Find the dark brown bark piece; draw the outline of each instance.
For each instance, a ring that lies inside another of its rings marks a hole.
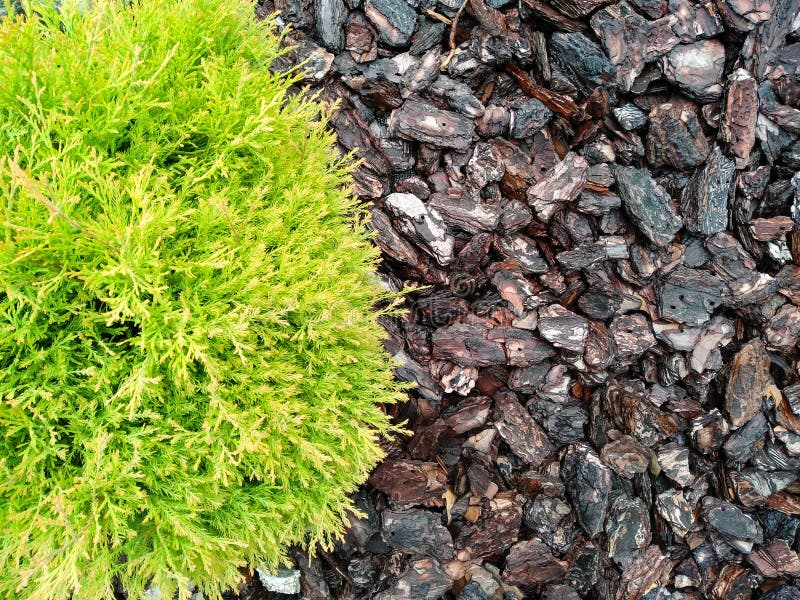
[[[793,305],[785,305],[770,319],[765,328],[764,333],[764,338],[769,346],[789,352],[800,342],[800,308]]]
[[[527,189],[537,180],[529,158],[516,143],[501,139],[495,139],[490,142],[496,149],[498,153],[502,158],[505,170],[499,183],[502,192],[511,199],[520,200],[526,200]]]
[[[745,61],[745,67],[761,81],[774,67],[774,63],[787,35],[795,23],[799,8],[797,0],[775,0],[771,2],[772,14],[770,18],[764,19],[750,32],[742,48],[742,55]]]
[[[673,416],[663,411],[651,403],[647,396],[646,390],[641,382],[632,380],[611,380],[600,391],[602,406],[618,428],[627,434],[631,435],[644,444],[651,447],[663,438],[673,436],[677,431],[677,426]]]
[[[568,270],[584,269],[604,260],[620,260],[629,258],[629,248],[624,238],[620,236],[602,236],[595,241],[582,244],[572,250],[561,252],[556,255],[558,262]]]
[[[682,224],[680,218],[673,209],[669,195],[651,176],[647,170],[630,167],[621,167],[616,170],[615,174],[620,197],[623,205],[636,225],[648,239],[658,246],[666,246],[680,229]]]
[[[670,16],[676,18],[671,27],[682,43],[688,43],[717,36],[724,32],[724,27],[716,8],[712,2],[696,3],[685,0],[670,0],[669,5]]]
[[[575,352],[582,352],[589,332],[587,320],[557,304],[553,304],[539,311],[539,332],[544,338],[558,348],[563,348]]]
[[[505,364],[506,357],[504,345],[501,340],[488,340],[489,330],[479,325],[457,324],[438,329],[432,333],[433,351],[434,357],[441,360],[447,360],[463,366],[487,366],[495,364]]]
[[[570,97],[562,95],[536,84],[528,74],[516,65],[511,64],[506,67],[506,71],[516,80],[522,91],[533,98],[538,100],[555,113],[560,115],[565,118],[572,119],[579,116],[581,112],[578,106]]]
[[[415,246],[406,241],[393,227],[389,218],[385,213],[376,207],[370,207],[371,220],[369,226],[377,232],[376,242],[381,249],[389,256],[400,262],[407,264],[424,272],[426,270],[425,260]]]
[[[569,153],[546,174],[544,178],[529,189],[527,193],[527,200],[534,210],[535,216],[543,222],[547,222],[563,204],[574,201],[583,190],[587,180],[588,164],[584,158],[574,153]]]
[[[575,444],[569,446],[564,455],[562,465],[562,479],[576,512],[577,520],[589,536],[593,537],[602,531],[606,515],[612,484],[612,475],[610,470],[590,447],[584,444]]]
[[[725,50],[722,43],[716,40],[704,40],[689,44],[682,44],[674,47],[662,61],[662,70],[667,79],[678,86],[688,95],[702,102],[714,101],[721,96],[723,90],[722,79],[725,60]]]
[[[399,549],[408,554],[429,556],[441,562],[445,562],[453,558],[453,544],[451,535],[441,521],[441,515],[423,510],[396,511],[387,509],[382,512],[382,535],[384,540],[391,548]]]
[[[763,448],[765,435],[769,430],[769,426],[763,413],[759,412],[742,427],[728,437],[723,447],[727,456],[733,460],[742,463],[749,461],[755,453]]]
[[[544,431],[531,417],[519,402],[517,397],[512,391],[500,391],[495,395],[496,421],[495,427],[500,435],[509,446],[514,454],[533,467],[539,466],[555,449]]]
[[[676,267],[661,282],[657,289],[660,316],[680,323],[701,324],[707,321],[712,313],[724,303],[726,287],[713,273],[682,267]]]
[[[675,534],[680,538],[684,537],[694,528],[696,520],[692,504],[686,500],[684,492],[677,490],[668,490],[658,495],[656,502],[658,512],[670,526]]]
[[[750,31],[758,24],[769,19],[772,14],[772,6],[769,0],[715,0],[715,4],[720,13],[720,16],[728,27],[742,33]]]
[[[623,360],[629,360],[633,358],[637,358],[656,344],[649,321],[646,316],[639,312],[615,317],[609,328],[617,350],[617,356]]]
[[[520,100],[514,102],[511,107],[510,136],[516,139],[524,139],[532,136],[548,124],[553,117],[553,113],[540,101],[534,98],[529,98]]]
[[[733,189],[733,178],[735,171],[734,163],[722,154],[719,148],[715,147],[709,156],[706,165],[697,171],[686,186],[682,195],[682,209],[686,228],[690,231],[706,235],[722,232],[727,229],[729,217],[728,201]]]
[[[688,448],[672,443],[662,446],[658,451],[658,463],[660,468],[666,476],[682,487],[689,487],[694,483],[695,477],[691,471],[689,459],[689,452]]]
[[[375,595],[373,600],[439,600],[452,586],[453,580],[435,559],[426,558],[411,562],[407,568],[392,587]]]
[[[704,454],[710,454],[717,450],[722,444],[730,431],[730,426],[718,409],[714,409],[707,414],[696,417],[691,421],[689,434],[695,448]]]
[[[784,236],[795,228],[795,221],[789,216],[777,216],[768,218],[758,218],[751,221],[749,225],[754,238],[760,241],[774,241]]]
[[[443,219],[448,226],[471,233],[477,233],[481,231],[493,231],[498,227],[502,214],[499,205],[491,205],[481,202],[479,198],[464,194],[459,196],[444,194],[433,194],[427,204],[428,208],[436,211]]]
[[[444,221],[437,211],[425,204],[417,197],[412,194],[393,193],[386,198],[385,203],[387,210],[394,216],[399,230],[418,244],[420,248],[430,254],[442,265],[446,265],[454,260],[454,240],[448,231]]]
[[[650,519],[647,506],[641,499],[622,494],[612,501],[608,513],[606,524],[606,532],[608,539],[608,556],[623,570],[629,566],[638,552],[648,546],[651,540]]]
[[[646,142],[646,156],[652,167],[669,167],[681,170],[687,170],[702,164],[708,156],[710,149],[695,112],[687,107],[682,107],[671,104],[660,104],[649,113],[649,126]]]
[[[580,21],[570,18],[553,8],[549,3],[542,0],[522,0],[522,4],[533,13],[534,16],[556,29],[570,32],[581,31],[587,27]]]
[[[608,194],[590,192],[585,190],[580,196],[576,206],[577,210],[586,214],[597,216],[607,215],[621,206],[621,200],[616,194],[606,193]]]
[[[619,475],[627,479],[631,479],[637,474],[647,471],[653,457],[653,452],[630,435],[623,435],[618,439],[605,444],[601,450],[601,456],[604,462],[610,466]]]
[[[367,0],[364,6],[364,11],[379,33],[381,41],[390,46],[402,46],[407,44],[416,27],[416,14],[413,8],[404,0]]]
[[[489,328],[479,325],[455,324],[434,330],[432,337],[434,358],[452,362],[465,367],[481,367],[507,364],[524,367],[541,361],[553,354],[552,348],[529,331],[520,328],[510,327]]]
[[[668,4],[667,0],[630,0],[630,3],[640,12],[649,19],[658,19],[666,15],[668,11]]]
[[[469,118],[473,119],[483,115],[485,108],[481,102],[474,95],[471,88],[466,84],[452,79],[441,73],[438,78],[435,79],[430,88],[430,93],[435,96],[441,99],[448,104],[459,113]]]
[[[611,62],[615,66],[617,83],[623,91],[630,91],[634,82],[644,69],[645,65],[645,54],[650,26],[644,18],[633,10],[629,4],[623,0],[594,13],[590,21],[593,29],[603,43]]]
[[[356,62],[361,63],[371,61],[377,59],[377,33],[362,13],[358,12],[352,12],[348,17],[345,27],[345,48],[350,54]]]
[[[610,0],[549,0],[549,4],[554,7],[563,14],[569,17],[576,19],[587,16],[599,7],[609,3]]]
[[[744,554],[748,554],[752,549],[754,544],[759,544],[763,542],[763,531],[757,520],[744,512],[734,504],[708,496],[703,499],[702,507],[704,519],[708,526],[717,533],[730,545]]]
[[[351,107],[350,102],[346,100],[347,94],[343,85],[339,83],[325,88],[324,98],[330,102],[339,102],[342,106],[331,114],[330,122],[336,132],[338,142],[348,150],[354,151],[357,156],[365,161],[355,172],[354,176],[356,183],[356,192],[366,197],[377,198],[388,192],[389,184],[388,177],[393,168],[391,163],[381,149],[367,124],[357,110]]]
[[[472,120],[460,114],[439,109],[428,103],[418,100],[409,99],[398,109],[392,112],[389,118],[388,123],[390,133],[404,139],[422,142],[439,147],[451,148],[465,152],[470,146],[474,130],[474,125]]]
[[[549,54],[552,60],[584,96],[589,96],[597,86],[604,87],[610,96],[614,96],[617,85],[616,80],[616,70],[601,48],[582,33],[566,33],[556,32],[551,37],[549,47]]]
[[[797,475],[793,472],[783,471],[765,471],[757,469],[747,469],[740,471],[735,471],[730,473],[731,484],[739,501],[744,507],[751,508],[765,505],[769,497],[785,489],[797,479]]]
[[[489,397],[485,396],[480,396],[476,398],[469,398],[460,403],[457,408],[453,413],[446,416],[445,421],[452,432],[458,435],[461,435],[478,428],[482,427],[486,422],[491,410],[491,401]]]
[[[496,145],[488,142],[478,142],[475,146],[471,157],[466,167],[466,171],[468,182],[478,189],[484,188],[487,184],[501,180],[505,172],[505,165],[503,161],[503,155]]]
[[[549,265],[542,257],[534,241],[526,236],[518,234],[501,237],[497,242],[497,246],[500,252],[507,257],[515,260],[524,273],[533,274],[540,274],[549,271]]]
[[[502,298],[508,302],[517,317],[523,317],[529,311],[535,308],[538,304],[534,297],[534,290],[517,265],[509,260],[509,264],[497,263],[492,266],[491,282]]]
[[[712,263],[715,271],[727,285],[731,295],[731,299],[734,304],[742,305],[765,302],[774,295],[779,284],[772,276],[757,269],[755,259],[734,236],[726,232],[716,234],[706,239],[705,245],[712,258]]]

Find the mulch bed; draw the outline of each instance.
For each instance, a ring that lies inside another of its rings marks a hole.
[[[406,290],[407,316],[383,320],[399,377],[416,385],[407,404],[388,408],[414,432],[395,444],[355,501],[366,517],[354,521],[345,542],[311,560],[297,553],[303,597],[310,599],[465,600],[529,598],[635,600],[800,600],[800,381],[797,346],[800,335],[800,2],[796,0],[631,0],[612,3],[602,0],[292,0],[265,0],[256,9],[262,16],[279,10],[293,48],[277,69],[308,60],[304,82],[326,102],[340,102],[331,120],[343,152],[354,151],[363,161],[355,174],[356,192],[368,203],[384,260],[380,275],[389,290]],[[252,600],[274,597],[254,578],[240,596]]]

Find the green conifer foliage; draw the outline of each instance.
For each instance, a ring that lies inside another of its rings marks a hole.
[[[382,456],[377,441],[393,430],[380,406],[398,399],[374,306],[383,297],[374,274],[377,255],[358,221],[359,209],[350,192],[349,165],[337,159],[318,105],[286,92],[293,81],[268,70],[280,51],[274,25],[255,22],[247,0],[94,0],[89,11],[85,2],[64,2],[58,12],[32,2],[25,15],[0,22],[0,357],[0,599],[110,600],[115,577],[135,599],[151,584],[168,599],[176,589],[184,599],[196,584],[209,599],[239,582],[244,564],[277,566],[291,543],[329,545],[351,513],[348,497]]]

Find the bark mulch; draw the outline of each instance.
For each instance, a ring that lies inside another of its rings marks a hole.
[[[800,321],[800,2],[796,0],[518,0],[276,0],[261,0],[259,15],[279,11],[293,49],[276,69],[306,61],[304,82],[326,102],[340,102],[331,120],[343,152],[354,151],[364,161],[355,173],[356,191],[368,204],[384,263],[380,274],[387,288],[407,291],[408,316],[384,321],[398,377],[417,386],[407,403],[389,409],[414,432],[394,445],[355,501],[364,514],[332,553],[296,557],[304,598],[394,600],[577,599],[628,600],[800,600],[800,373],[798,369]],[[255,577],[240,597],[255,600],[272,597]]]

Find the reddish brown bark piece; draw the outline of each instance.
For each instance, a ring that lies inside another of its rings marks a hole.
[[[646,395],[644,387],[639,381],[627,380],[611,380],[601,392],[602,405],[615,424],[623,431],[635,437],[648,446],[652,446],[662,438],[675,435],[677,428],[674,418],[670,415],[665,413],[651,403]]]
[[[508,27],[505,17],[502,12],[489,6],[482,0],[469,0],[469,4],[472,14],[486,32],[492,36],[504,36],[508,34]]]
[[[728,144],[729,150],[734,156],[737,169],[744,169],[748,162],[755,140],[759,102],[757,91],[757,83],[751,74],[743,69],[737,69],[728,78],[723,117],[720,129],[720,138]]]
[[[559,30],[572,32],[581,31],[587,27],[582,22],[570,18],[550,6],[550,4],[542,0],[522,0],[522,4],[530,10],[535,16],[551,26]]]
[[[588,15],[598,8],[606,4],[610,3],[611,0],[549,0],[549,4],[565,15],[574,18],[581,18]]]
[[[456,411],[446,417],[446,423],[455,434],[463,434],[480,427],[485,424],[491,409],[491,401],[489,397],[485,396],[481,396],[476,398],[470,398],[463,401],[459,404]]]
[[[767,218],[759,218],[755,219],[750,222],[750,229],[755,239],[761,241],[772,241],[781,237],[795,228],[795,221],[789,216],[778,216]]]
[[[351,13],[345,26],[345,48],[357,63],[373,61],[377,58],[377,33],[362,13]]]
[[[502,576],[504,581],[513,585],[522,585],[526,586],[549,582],[559,579],[566,573],[567,563],[560,561],[553,556],[549,548],[541,540],[533,540],[519,542],[512,547],[507,558]]]
[[[652,545],[636,555],[622,575],[620,586],[616,595],[616,600],[639,600],[645,596],[647,592],[661,585],[666,585],[673,567],[673,561],[662,553],[658,546]]]
[[[627,479],[631,479],[638,473],[644,473],[648,468],[651,462],[653,454],[651,450],[631,436],[623,435],[618,439],[607,444],[601,449],[601,458],[621,476]]]
[[[442,496],[445,490],[446,479],[445,473],[438,463],[409,460],[387,460],[380,465],[370,478],[370,482],[375,488],[384,492],[398,505],[404,506],[419,505],[439,507],[445,505]]]
[[[787,493],[778,493],[769,497],[767,503],[770,508],[788,515],[800,516],[800,496]]]
[[[456,557],[459,561],[464,561],[497,554],[511,547],[518,539],[520,527],[522,523],[522,506],[516,499],[516,494],[507,492],[499,494],[490,500],[483,500],[480,516],[475,523],[467,523],[460,531],[455,540]]]
[[[762,403],[774,387],[774,382],[769,372],[770,360],[762,340],[753,340],[744,346],[734,357],[725,395],[725,405],[732,427],[740,427],[746,423],[761,410]]]
[[[560,115],[568,119],[573,119],[581,116],[581,111],[577,104],[570,98],[542,87],[535,83],[531,77],[519,67],[513,64],[509,64],[505,69],[517,82],[524,93],[538,100],[555,113]]]
[[[784,539],[777,539],[756,549],[748,555],[748,560],[754,565],[761,575],[771,578],[783,576],[794,577],[800,577],[800,559],[797,554]]]

